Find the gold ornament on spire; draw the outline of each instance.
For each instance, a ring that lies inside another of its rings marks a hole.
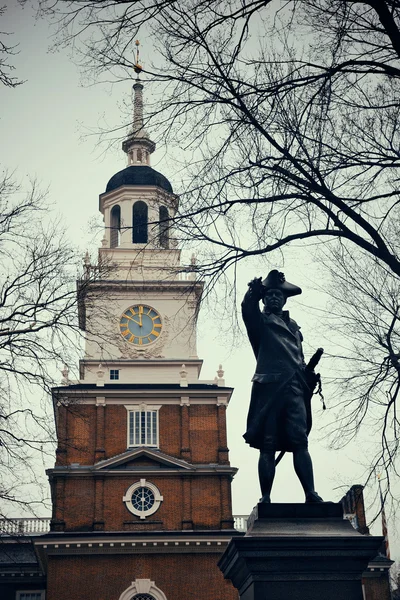
[[[134,67],[133,67],[135,72],[139,75],[142,72],[143,68],[140,64],[139,61],[139,49],[140,41],[138,40],[135,41],[136,49],[136,61]]]

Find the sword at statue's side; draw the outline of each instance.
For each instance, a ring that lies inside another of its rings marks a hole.
[[[311,358],[309,362],[306,366],[306,370],[309,371],[314,371],[316,366],[317,366],[324,352],[324,348],[318,348],[317,350]]]
[[[315,369],[319,362],[324,352],[324,348],[318,348],[308,363],[305,368],[305,373],[307,384],[309,388],[309,393],[305,399],[307,415],[308,427],[307,435],[310,432],[312,423],[311,410],[311,399],[314,393],[315,388],[318,387],[317,391],[320,395],[322,400],[324,411],[326,407],[322,393],[321,380],[320,374],[315,374]],[[285,451],[281,451],[275,461],[275,466],[279,464],[285,454]]]

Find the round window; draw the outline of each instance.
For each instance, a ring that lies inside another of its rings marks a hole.
[[[154,504],[155,500],[154,494],[151,489],[147,487],[141,486],[135,490],[132,494],[131,499],[132,506],[138,511],[145,512],[151,509]]]
[[[123,498],[127,508],[131,513],[143,519],[155,513],[158,509],[163,499],[158,488],[153,484],[142,479],[130,486]]]

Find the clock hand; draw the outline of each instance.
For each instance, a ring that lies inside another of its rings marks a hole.
[[[127,319],[131,320],[135,323],[141,326],[142,326],[141,320],[140,322],[139,322],[134,319],[133,318],[128,316],[129,315],[124,315]]]

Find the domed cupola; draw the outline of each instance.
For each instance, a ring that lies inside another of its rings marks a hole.
[[[150,166],[150,155],[155,151],[156,145],[150,138],[144,126],[143,109],[143,86],[139,78],[142,68],[138,63],[138,50],[135,70],[138,76],[133,86],[134,96],[133,122],[127,137],[121,145],[128,158],[128,166],[111,177],[107,184],[105,192],[99,197],[99,208],[103,215],[105,224],[105,235],[103,239],[103,249],[110,248],[152,250],[170,250],[177,244],[172,235],[172,220],[178,208],[178,200],[168,179]]]
[[[143,105],[143,85],[139,78],[142,68],[139,62],[139,43],[137,40],[137,52],[136,63],[134,68],[137,74],[137,78],[133,86],[134,96],[133,119],[132,125],[127,137],[122,144],[123,151],[127,154],[128,160],[128,166],[123,170],[115,174],[109,181],[106,187],[105,194],[122,186],[157,186],[170,193],[173,193],[172,187],[167,178],[155,170],[150,165],[150,155],[156,150],[156,144],[150,139],[149,135],[144,126]]]
[[[108,182],[106,188],[106,193],[116,189],[122,186],[156,186],[170,193],[174,193],[171,184],[166,177],[148,165],[136,165],[134,166],[129,166],[115,174]]]

